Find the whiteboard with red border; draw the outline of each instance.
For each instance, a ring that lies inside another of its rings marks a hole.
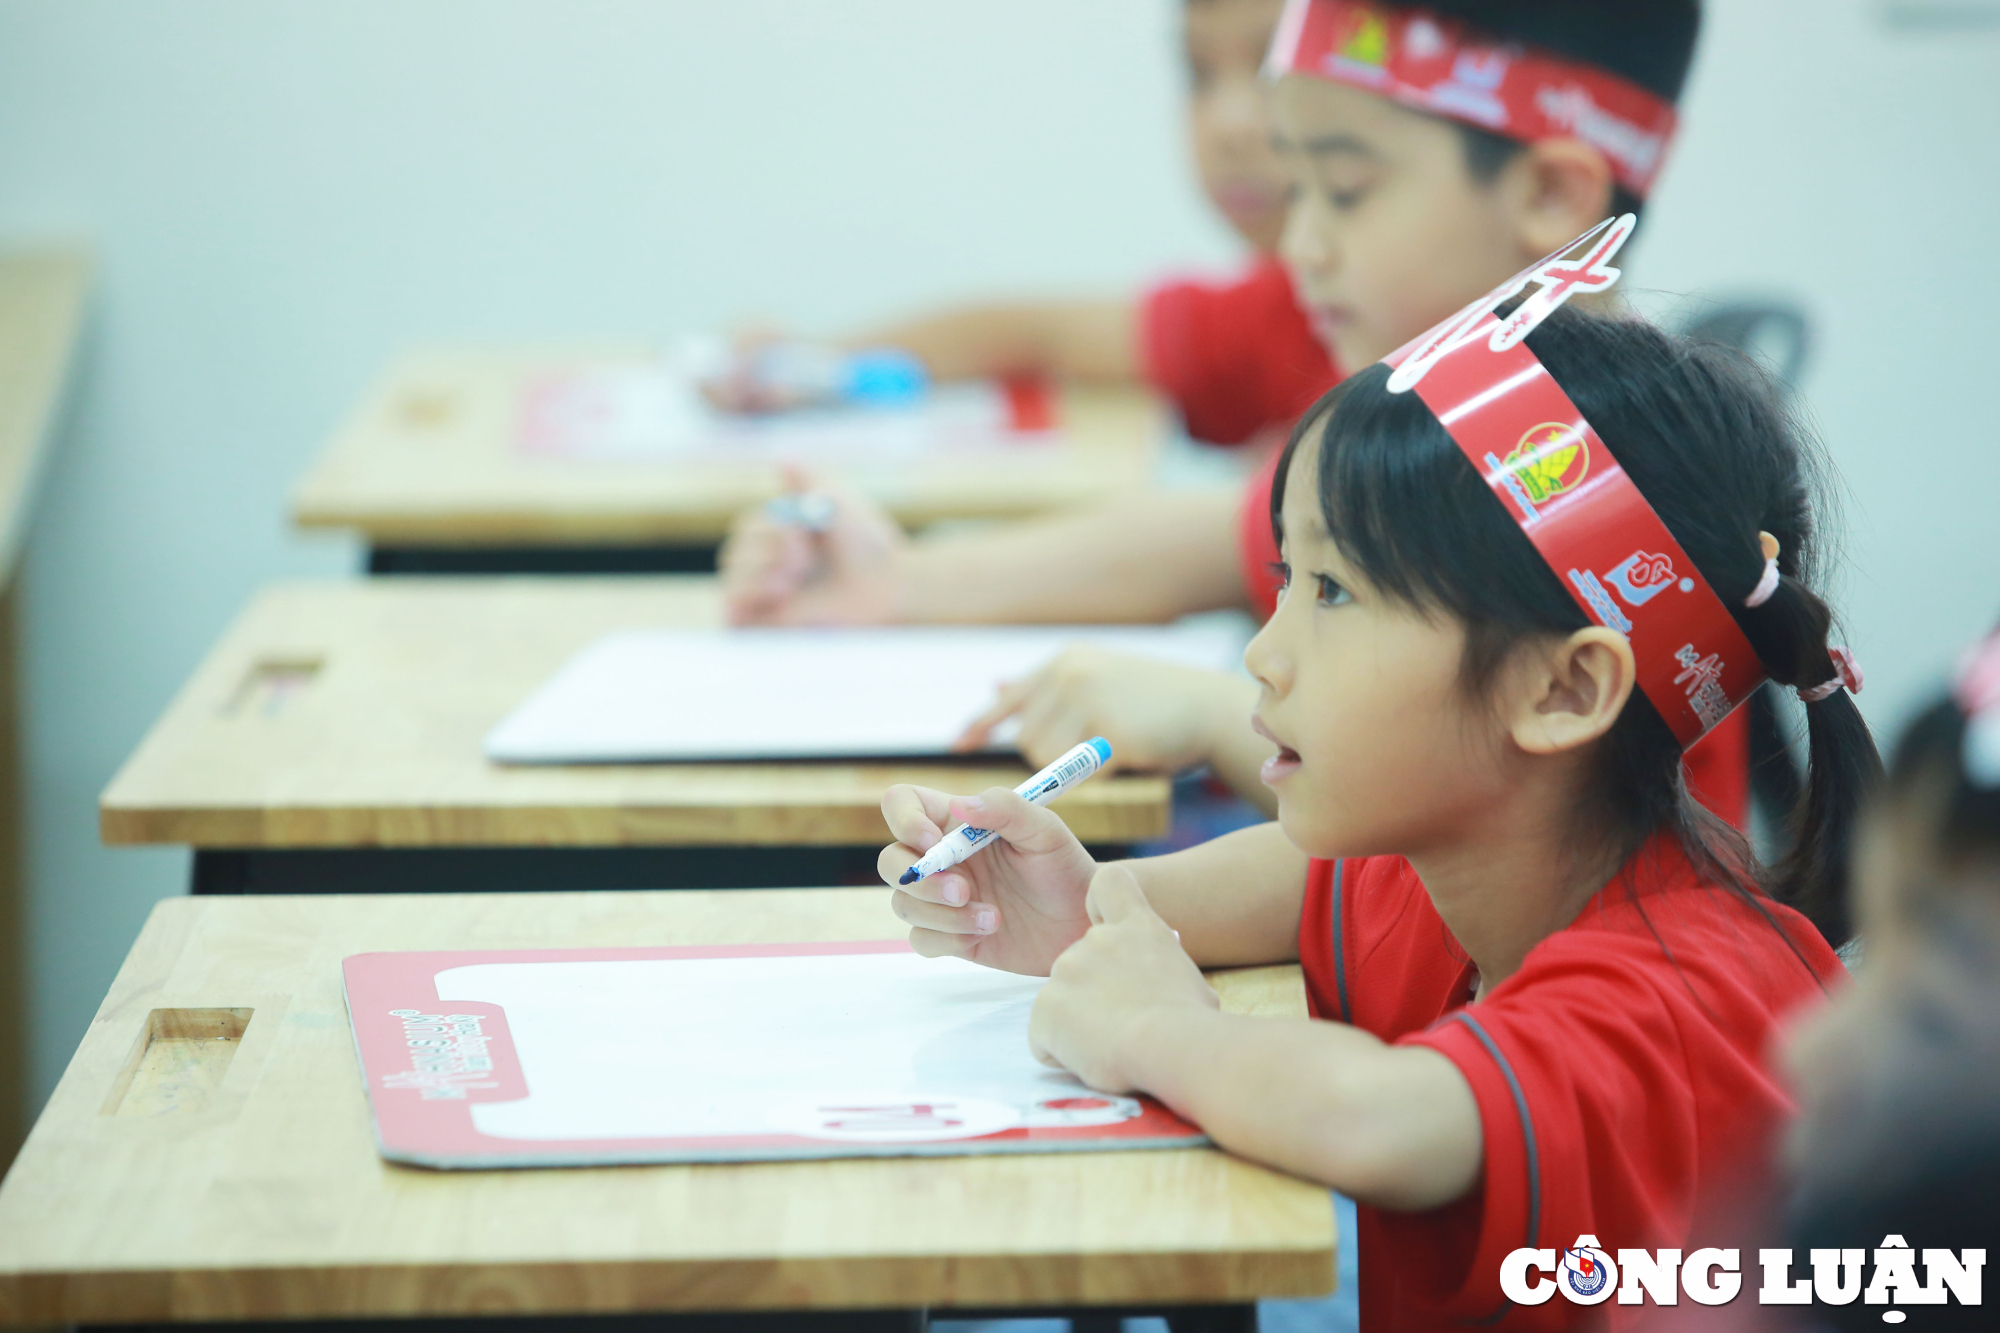
[[[1027,1045],[1028,1013],[1043,982],[957,960],[920,958],[901,941],[828,944],[376,953],[343,960],[346,997],[381,1154],[389,1160],[446,1169],[959,1154],[1189,1146],[1207,1142],[1201,1132],[1148,1098],[1105,1096],[1034,1060]]]

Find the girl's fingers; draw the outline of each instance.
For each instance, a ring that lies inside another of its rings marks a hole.
[[[1075,840],[1062,818],[1049,810],[1031,803],[1010,788],[994,787],[973,798],[954,798],[949,813],[961,821],[991,830],[1017,849],[1032,854],[1052,852]],[[990,849],[980,854],[990,855]]]
[[[892,910],[899,918],[915,928],[939,934],[982,937],[993,934],[999,926],[998,910],[990,904],[980,903],[955,907],[928,901],[906,892],[899,891],[892,895]]]
[[[1086,898],[1086,914],[1093,925],[1125,920],[1132,917],[1156,916],[1135,875],[1125,865],[1112,864],[1101,867],[1093,877]]]
[[[915,881],[908,885],[895,884],[898,893],[954,908],[961,908],[972,902],[973,895],[972,886],[968,878],[954,870],[938,873]],[[907,865],[895,871],[898,879]]]
[[[944,824],[951,816],[950,808],[951,798],[942,792],[909,784],[895,784],[888,788],[882,800],[882,811],[890,832],[897,841],[921,853],[929,850],[942,837]]]
[[[1048,1045],[1048,1029],[1052,1022],[1048,1007],[1039,995],[1031,1011],[1028,1037],[1031,1053],[1037,1061],[1052,1068],[1061,1069],[1065,1067],[1050,1051]]]

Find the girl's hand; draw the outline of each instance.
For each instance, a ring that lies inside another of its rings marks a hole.
[[[1047,975],[1056,958],[1089,928],[1084,902],[1096,864],[1059,816],[1000,786],[973,797],[953,797],[928,789],[899,783],[885,794],[882,811],[897,842],[882,851],[877,866],[884,880],[894,887],[891,910],[911,925],[910,944],[922,956],[960,956],[990,967],[1031,975]],[[896,884],[902,873],[940,840],[950,819],[993,830],[999,836],[964,863],[906,886]]]
[[[1032,674],[1003,686],[992,708],[974,720],[953,745],[963,752],[985,747],[998,723],[1017,714],[1021,720],[1018,748],[1033,766],[1044,766],[1081,741],[1102,734],[1112,745],[1115,767],[1172,773],[1212,761],[1218,748],[1217,733],[1226,727],[1247,733],[1258,692],[1255,681],[1078,643]]]
[[[819,482],[799,468],[785,469],[786,489],[823,495],[832,503],[830,519],[820,531],[772,518],[761,505],[738,516],[719,551],[718,564],[726,615],[731,624],[806,625],[877,624],[894,619],[904,584],[903,565],[910,542],[885,509],[863,496]]]
[[[1219,1009],[1219,1000],[1179,941],[1178,937],[1153,910],[1135,876],[1123,865],[1109,865],[1096,872],[1087,895],[1088,932],[1056,960],[1049,981],[1034,1003],[1029,1032],[1031,1050],[1041,1062],[1068,1070],[1094,1089],[1115,1094],[1147,1090],[1144,1074],[1151,1053],[1162,1040],[1171,1041],[1175,1015],[1196,1017]]]

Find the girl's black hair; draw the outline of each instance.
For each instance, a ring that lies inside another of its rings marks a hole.
[[[1827,642],[1833,615],[1811,586],[1817,554],[1813,499],[1822,471],[1815,444],[1790,418],[1782,393],[1756,363],[1730,349],[1678,339],[1636,319],[1595,317],[1566,306],[1529,335],[1528,344],[1586,417],[1738,622],[1769,676],[1781,684],[1808,688],[1836,677]],[[1377,364],[1324,395],[1294,429],[1273,487],[1271,519],[1279,533],[1287,466],[1302,443],[1317,445],[1320,507],[1333,542],[1376,589],[1426,613],[1445,612],[1467,626],[1464,686],[1475,696],[1485,689],[1516,643],[1531,635],[1565,635],[1592,624],[1418,395],[1387,391],[1388,367]],[[1882,769],[1865,722],[1845,690],[1808,706],[1809,776],[1794,822],[1792,850],[1760,886],[1755,861],[1742,837],[1686,796],[1678,741],[1643,692],[1636,690],[1597,750],[1595,790],[1606,825],[1632,849],[1659,828],[1671,830],[1704,874],[1755,899],[1760,890],[1799,909],[1836,946],[1849,937],[1845,887],[1850,825]],[[1759,530],[1778,538],[1781,581],[1772,597],[1755,610],[1742,606],[1764,571]]]
[[[1691,66],[1701,20],[1700,0],[1425,0],[1412,6],[1468,25],[1490,39],[1534,47],[1612,72],[1672,103],[1678,102]],[[1491,181],[1524,146],[1518,141],[1469,125],[1458,124],[1469,172],[1481,182]],[[1641,212],[1644,202],[1624,187],[1615,185],[1609,213]]]

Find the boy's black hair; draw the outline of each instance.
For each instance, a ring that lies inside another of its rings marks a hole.
[[[1598,317],[1565,307],[1529,335],[1528,344],[1596,430],[1736,620],[1772,681],[1811,687],[1837,676],[1826,642],[1832,613],[1808,585],[1817,551],[1813,497],[1820,467],[1813,443],[1791,420],[1782,391],[1758,365],[1732,349],[1677,338],[1639,320]],[[1272,490],[1272,523],[1279,532],[1287,466],[1298,447],[1317,448],[1319,505],[1334,543],[1377,590],[1424,612],[1448,614],[1466,626],[1465,684],[1470,695],[1484,690],[1517,642],[1535,635],[1566,635],[1592,624],[1418,394],[1387,391],[1388,366],[1379,364],[1346,380],[1307,412],[1292,436]],[[1595,754],[1599,824],[1632,850],[1656,830],[1670,830],[1705,874],[1761,909],[1754,858],[1741,837],[1686,796],[1680,745],[1644,693],[1636,690]],[[1769,895],[1798,908],[1836,945],[1849,938],[1845,885],[1850,825],[1882,768],[1867,727],[1848,692],[1838,691],[1807,707],[1810,763],[1806,794],[1795,817],[1793,852],[1770,875]],[[1778,538],[1781,579],[1777,591],[1756,609],[1742,604],[1764,572],[1759,531]]]
[[[1489,38],[1537,48],[1606,70],[1677,104],[1691,66],[1701,19],[1699,0],[1427,0],[1412,7],[1467,24]],[[1470,125],[1458,124],[1464,144],[1468,168],[1477,180],[1490,181],[1524,146],[1519,142]],[[1641,212],[1643,201],[1622,186],[1614,185],[1610,213]]]

